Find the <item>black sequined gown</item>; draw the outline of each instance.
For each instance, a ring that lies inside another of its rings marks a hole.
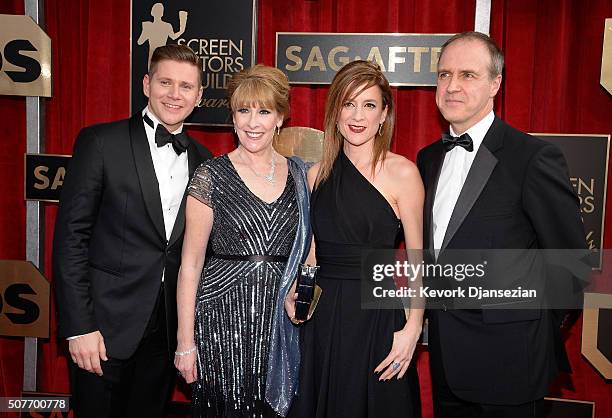
[[[362,249],[393,249],[396,245],[401,225],[390,205],[377,189],[361,174],[341,150],[329,178],[314,191],[311,198],[311,221],[315,238],[317,263],[320,267],[318,282],[322,289],[322,294],[312,319],[304,324],[300,337],[302,356],[298,397],[294,400],[289,418],[420,418],[419,384],[414,359],[403,378],[380,382],[374,370],[390,351],[394,332],[400,330],[405,324],[404,310],[365,310],[361,308],[361,290],[360,286]]]
[[[228,261],[208,254],[196,296],[195,333],[198,350],[198,380],[193,386],[194,416],[199,417],[275,417],[276,413],[264,402],[269,341],[274,308],[278,295],[279,282],[285,267],[285,262]],[[295,184],[290,173],[280,198],[267,204],[252,193],[239,176],[228,156],[224,155],[204,163],[196,171],[188,189],[190,194],[213,209],[214,218],[208,251],[219,255],[265,255],[288,256],[295,238],[298,219]]]

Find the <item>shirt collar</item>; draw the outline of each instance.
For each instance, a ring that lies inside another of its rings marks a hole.
[[[159,120],[149,108],[148,106],[144,108],[142,112],[142,116],[146,115],[145,114],[149,116],[149,117],[153,122],[154,125],[153,128],[154,133],[159,123],[161,123]],[[181,124],[178,129],[172,132],[169,133],[173,134],[177,134],[183,131],[183,124]],[[146,123],[144,124],[148,126]]]
[[[474,148],[474,152],[478,151],[479,147],[483,140],[486,134],[493,123],[495,116],[492,109],[486,116],[466,131],[472,139]],[[451,125],[449,129],[451,135],[458,136],[454,131]]]

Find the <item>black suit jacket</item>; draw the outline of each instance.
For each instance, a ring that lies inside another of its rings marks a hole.
[[[445,249],[586,249],[585,234],[579,211],[579,202],[569,181],[565,158],[556,146],[516,130],[496,117],[476,155],[451,217],[438,260],[443,259]],[[495,404],[518,404],[543,397],[547,393],[550,382],[560,370],[569,371],[569,365],[559,330],[560,319],[553,311],[540,309],[520,310],[451,310],[429,310],[431,370],[434,382],[445,382],[458,397],[473,402]],[[437,141],[419,152],[417,163],[426,188],[424,215],[424,248],[433,250],[433,228],[432,211],[438,180],[445,154],[441,141]]]
[[[176,344],[177,315],[176,310],[176,282],[179,268],[185,220],[185,196],[182,202],[170,239],[166,240],[159,188],[142,118],[139,112],[130,119],[84,128],[79,134],[64,182],[56,221],[53,251],[54,279],[59,317],[59,333],[62,338],[99,330],[104,337],[108,356],[120,359],[128,358],[134,353],[142,337],[155,305],[164,273],[165,302],[169,351],[174,351]],[[201,162],[212,157],[207,149],[191,139],[187,151],[190,177]]]

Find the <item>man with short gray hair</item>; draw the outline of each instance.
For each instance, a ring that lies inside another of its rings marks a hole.
[[[424,248],[442,256],[446,250],[475,249],[582,249],[587,247],[577,198],[569,181],[565,159],[557,147],[512,128],[493,113],[494,98],[500,89],[504,62],[502,53],[489,36],[475,32],[466,32],[454,36],[444,44],[439,58],[436,97],[437,106],[451,128],[441,139],[420,151],[417,160],[426,191],[424,214]],[[445,304],[442,309],[429,309],[429,344],[435,418],[541,418],[543,397],[548,393],[549,385],[560,371],[570,371],[559,328],[562,319],[557,311],[538,309],[447,309]]]

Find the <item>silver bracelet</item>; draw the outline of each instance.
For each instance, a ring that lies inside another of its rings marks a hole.
[[[197,347],[194,345],[193,347],[185,351],[177,351],[175,352],[175,356],[184,356],[192,353],[196,351]]]

